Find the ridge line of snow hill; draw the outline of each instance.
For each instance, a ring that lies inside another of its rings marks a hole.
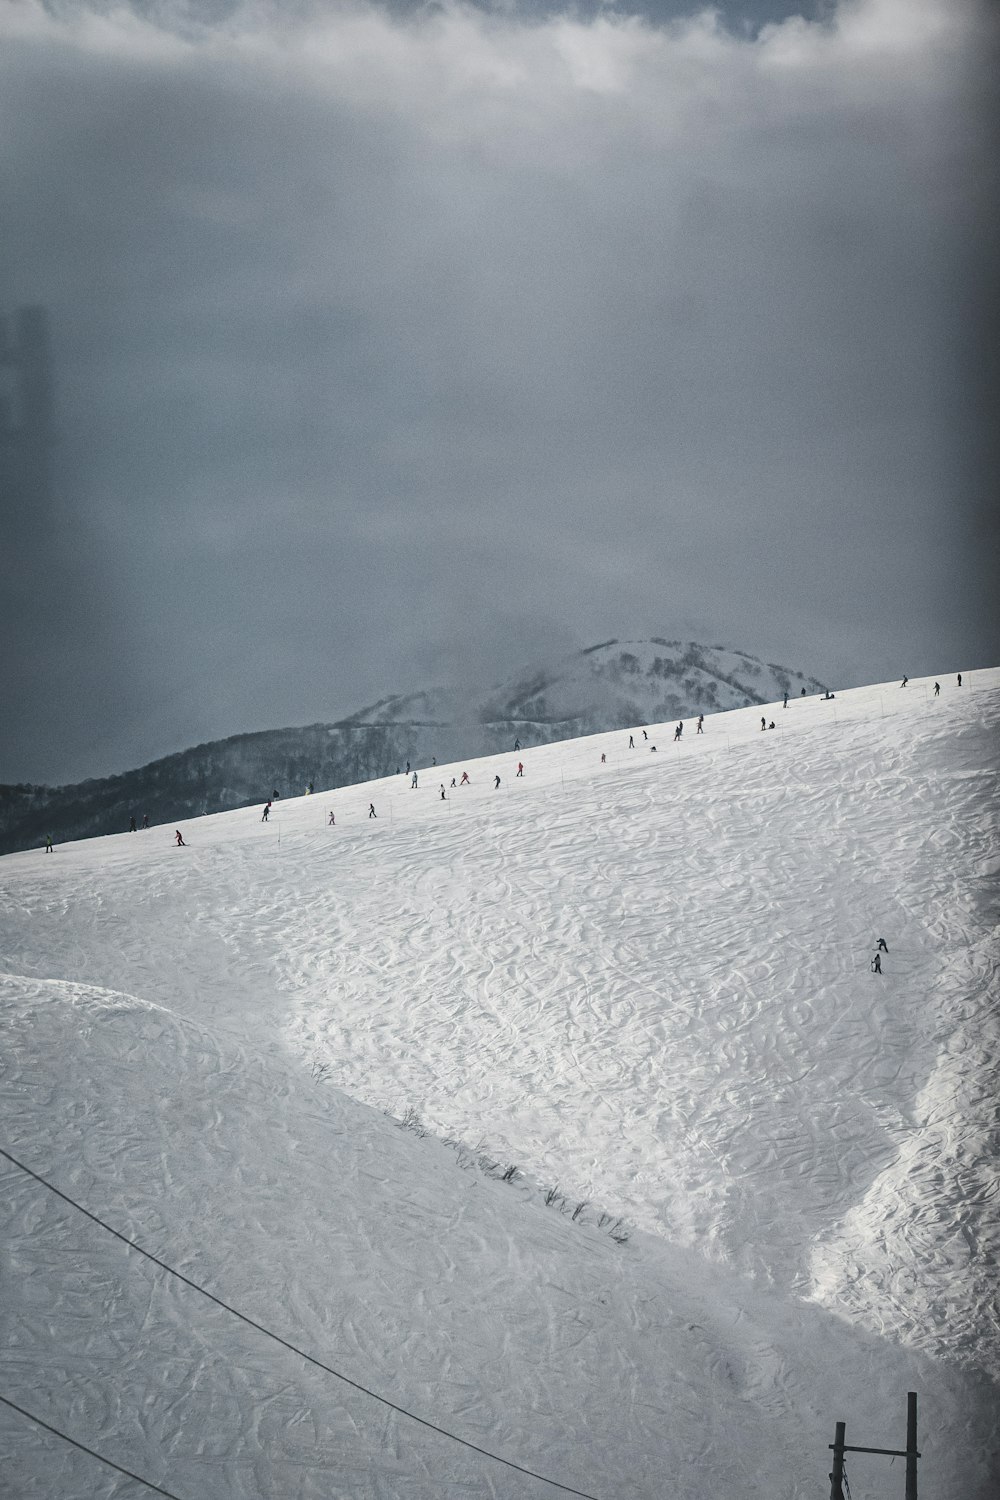
[[[59,788],[21,786],[0,788],[0,850],[8,852],[41,844],[50,832],[58,842],[126,829],[131,815],[147,815],[155,823],[248,805],[276,788],[284,795],[312,784],[335,786],[363,783],[408,762],[452,761],[498,751],[519,736],[555,740],[747,703],[803,684],[818,690],[821,685],[797,672],[761,662],[748,654],[659,639],[599,646],[517,674],[479,694],[441,687],[386,697],[338,722],[241,734],[179,752],[134,770]]]

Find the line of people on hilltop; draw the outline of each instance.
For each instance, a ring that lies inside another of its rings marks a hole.
[[[135,813],[129,814],[128,832],[135,832],[150,827],[149,815],[145,812],[138,823]],[[265,823],[269,821],[274,802],[281,796],[276,786],[261,812],[261,821]],[[419,787],[418,773],[407,760],[404,773],[410,778],[411,790]],[[449,788],[454,789],[472,784],[468,771],[463,771],[459,782],[452,776]],[[675,742],[682,740],[685,721],[681,720],[676,725],[673,737]],[[873,960],[873,972],[881,972],[880,953],[885,950],[880,946]],[[54,839],[50,832],[45,837],[45,853],[54,852]],[[768,722],[765,716],[761,716],[761,731],[776,729],[775,720]],[[697,720],[696,734],[703,735],[705,715],[700,713]],[[175,833],[175,844],[179,847],[187,847],[179,828]],[[525,771],[523,762],[518,760],[515,779],[523,778]],[[821,701],[832,701],[836,696],[828,688],[820,697]],[[628,750],[637,749],[634,731],[628,735]],[[933,697],[941,695],[941,682],[935,679],[933,686]],[[315,782],[310,780],[305,787],[305,795],[313,795]],[[336,827],[335,813],[331,810],[328,815],[327,826]],[[377,819],[374,803],[369,803],[368,819]],[[445,786],[442,782],[439,786],[440,800],[448,800]],[[494,777],[494,791],[501,787],[501,777],[498,772]],[[900,688],[905,688],[911,679],[904,673],[900,683]],[[963,675],[960,671],[955,677],[958,688],[963,687]],[[649,744],[648,730],[641,728],[643,744]],[[789,691],[783,693],[783,708],[787,709],[789,702]],[[517,736],[513,746],[515,753],[521,750],[521,741]],[[606,765],[607,755],[605,751],[601,755],[601,763]],[[800,696],[807,697],[807,689],[802,687]],[[436,756],[432,756],[431,765],[437,766]],[[657,746],[651,743],[650,751],[655,753]]]

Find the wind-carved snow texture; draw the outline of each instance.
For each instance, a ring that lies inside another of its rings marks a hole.
[[[902,1447],[906,1390],[921,1396],[921,1495],[980,1500],[996,1493],[1000,1330],[997,1319],[997,770],[1000,670],[932,683],[893,684],[706,717],[703,735],[662,725],[544,746],[357,787],[233,813],[183,825],[189,848],[173,848],[173,826],[3,859],[1,1147],[101,1218],[256,1321],[364,1386],[482,1447],[592,1495],[711,1500],[724,1493],[797,1500],[823,1493],[834,1420],[847,1420],[849,1443]],[[222,1312],[0,1157],[0,1395],[186,1500],[240,1497],[525,1497],[559,1493],[388,1410]],[[0,1405],[0,1459],[12,1496],[118,1496],[136,1487]],[[874,1457],[851,1464],[854,1500],[898,1494],[899,1471]],[[632,1226],[626,1245],[610,1239],[602,1212]],[[385,1112],[418,1115],[426,1134],[400,1129]],[[881,976],[868,968],[878,935],[888,942]]]

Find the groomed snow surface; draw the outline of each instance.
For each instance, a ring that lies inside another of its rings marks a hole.
[[[870,688],[713,715],[675,741],[673,724],[597,736],[448,767],[297,799],[186,823],[180,849],[170,825],[1,860],[3,1046],[0,1058],[0,1397],[0,1452],[3,1496],[133,1500],[152,1491],[31,1420],[28,1414],[180,1500],[437,1500],[558,1496],[575,1490],[602,1500],[824,1497],[836,1420],[854,1445],[904,1447],[907,1390],[919,1393],[921,1500],[985,1500],[998,1492],[998,1120],[998,670]],[[849,1455],[853,1500],[903,1496],[902,1459]],[[877,936],[887,940],[880,976],[869,969]]]

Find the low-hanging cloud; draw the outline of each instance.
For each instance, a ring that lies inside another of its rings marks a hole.
[[[491,678],[546,648],[631,632],[712,634],[828,677],[932,671],[997,654],[989,614],[975,343],[970,337],[987,270],[978,238],[991,210],[991,156],[983,56],[994,40],[989,13],[963,0],[853,0],[819,23],[792,18],[747,38],[707,13],[661,24],[629,14],[506,16],[454,5],[398,15],[369,5],[228,8],[223,12],[48,7],[22,0],[0,18],[4,305],[45,304],[55,345],[59,424],[54,512],[14,517],[35,568],[39,526],[59,533],[60,563],[91,581],[48,605],[21,673],[21,738],[3,744],[2,779],[101,773],[212,735],[330,716],[433,677]],[[66,674],[66,640],[94,642]]]

